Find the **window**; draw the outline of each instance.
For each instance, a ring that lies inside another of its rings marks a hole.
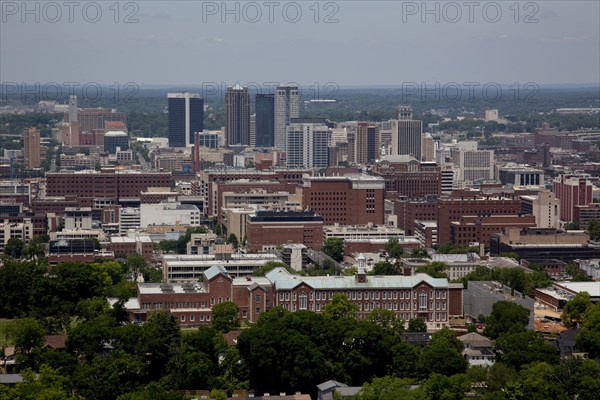
[[[186,320],[186,319],[185,315],[181,315],[180,318],[181,322],[185,322]]]
[[[206,317],[206,321],[210,321],[211,319],[211,315],[207,315]]]
[[[189,321],[190,320],[192,322],[196,321],[195,320],[195,315],[190,315]]]
[[[321,300],[320,292],[317,292],[316,295],[316,300]]]
[[[387,300],[387,293],[384,291],[382,294],[382,298],[383,300]]]
[[[306,294],[302,293],[299,297],[299,309],[302,310],[306,310],[307,308],[307,298]]]
[[[426,310],[427,306],[427,294],[423,292],[422,292],[419,297],[419,301],[420,301],[419,305],[419,309],[422,310]]]
[[[242,317],[245,318],[247,317],[247,312],[248,311],[244,310],[242,312]]]
[[[204,315],[200,315],[200,321],[204,321],[205,317],[204,319]]]
[[[280,292],[279,296],[279,300],[282,301],[284,300],[284,293],[282,292]]]
[[[256,295],[256,302],[259,303],[261,298],[260,295]]]
[[[404,291],[401,291],[400,294],[400,299],[404,299]]]
[[[329,297],[328,295],[330,301],[331,300],[333,299],[333,292],[329,292]]]
[[[285,300],[288,301],[289,301],[290,297],[290,293],[289,292],[285,292]]]
[[[255,311],[257,316],[259,314],[260,314],[261,309],[259,308],[261,307],[257,307]]]

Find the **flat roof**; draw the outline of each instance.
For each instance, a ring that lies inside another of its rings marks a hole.
[[[585,291],[592,297],[600,297],[600,282],[567,282],[561,281],[563,282],[555,282],[554,285],[560,287],[564,288],[570,291],[577,293]]]

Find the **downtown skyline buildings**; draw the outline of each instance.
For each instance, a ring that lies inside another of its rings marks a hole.
[[[300,118],[299,107],[300,98],[299,91],[299,87],[290,85],[291,86],[279,86],[275,89],[274,108],[274,121],[275,125],[274,132],[275,136],[274,141],[274,147],[279,150],[286,151],[287,145],[287,127],[293,118]]]
[[[238,84],[227,88],[225,95],[225,129],[226,141],[228,146],[237,145],[250,145],[250,100],[248,88]]]
[[[196,93],[183,92],[181,93],[168,93],[168,129],[169,147],[186,147],[193,144],[194,140],[193,136],[195,132],[202,132],[204,124],[204,100]]]

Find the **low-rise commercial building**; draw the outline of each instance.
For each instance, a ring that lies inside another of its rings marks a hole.
[[[323,218],[311,211],[257,211],[254,216],[250,216],[247,220],[247,248],[251,251],[259,251],[287,244],[303,244],[309,248],[316,250],[322,249],[323,243]]]

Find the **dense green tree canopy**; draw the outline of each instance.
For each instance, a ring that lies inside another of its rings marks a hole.
[[[239,308],[235,303],[231,302],[222,302],[224,303],[217,304],[212,307],[212,326],[217,330],[223,332],[228,332],[237,328],[240,326],[239,317]]]
[[[325,240],[322,250],[323,252],[336,261],[339,262],[343,261],[343,257],[344,243],[343,239],[338,238],[334,237],[330,237]]]
[[[497,338],[503,333],[507,332],[515,325],[523,329],[529,324],[530,310],[527,309],[517,304],[507,301],[499,301],[493,304],[491,315],[486,318],[485,336],[486,335],[492,338]]]

